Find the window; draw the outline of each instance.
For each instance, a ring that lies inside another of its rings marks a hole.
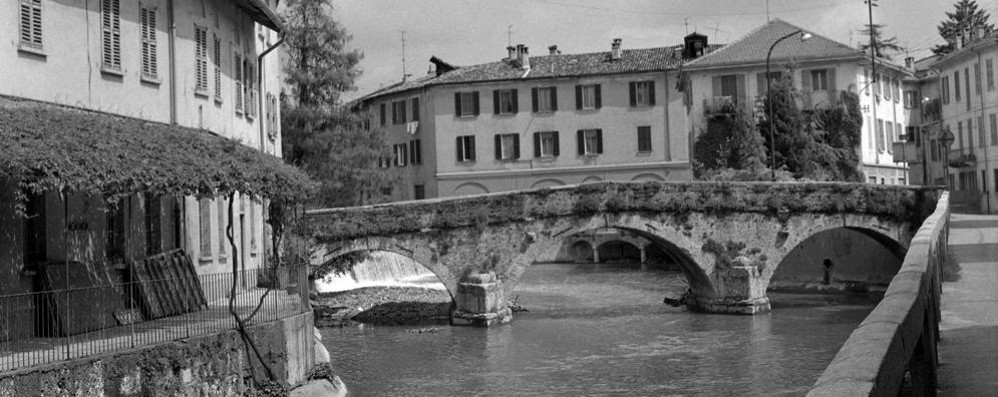
[[[810,70],[811,86],[812,91],[823,91],[829,89],[828,78],[828,73],[827,69],[821,69],[817,70]]]
[[[534,158],[550,158],[559,156],[559,137],[557,131],[549,131],[545,132],[534,132]]]
[[[158,78],[157,51],[156,11],[154,8],[147,8],[143,7],[140,9],[141,59],[141,71],[142,77],[154,80]]]
[[[534,112],[553,112],[557,110],[557,91],[556,87],[545,87],[541,88],[532,88],[531,93],[532,97],[533,109]]]
[[[243,113],[244,95],[242,57],[238,52],[235,52],[233,56],[233,66],[234,76],[233,81],[235,85],[234,90],[234,104],[235,112],[240,115]]]
[[[885,123],[886,131],[886,148],[887,152],[893,152],[893,144],[895,140],[894,133],[894,126],[892,122],[888,121]]]
[[[205,258],[210,257],[211,250],[210,219],[210,201],[207,199],[201,199],[199,202],[199,249],[201,258]]]
[[[885,148],[884,141],[885,143],[884,130],[884,123],[882,119],[877,119],[876,130],[876,143],[878,151],[883,152]]]
[[[26,193],[25,208],[25,216],[23,219],[23,231],[24,235],[23,244],[23,264],[30,265],[45,261],[47,259],[46,238],[46,217],[45,198],[44,194],[36,194]]]
[[[996,118],[996,114],[993,113],[989,115],[990,125],[990,129],[991,145],[994,146],[998,145],[998,118]]]
[[[408,163],[408,145],[404,143],[393,145],[394,161],[394,165],[399,167],[404,166]]]
[[[982,94],[982,83],[980,65],[979,63],[974,63],[973,68],[974,72],[974,76],[975,94]]]
[[[577,138],[578,154],[588,156],[602,154],[603,152],[602,133],[602,129],[586,129],[586,130],[577,130]]]
[[[255,254],[257,251],[257,235],[256,222],[257,212],[254,204],[251,201],[249,204],[249,223],[250,245],[251,252]]]
[[[892,78],[889,76],[885,76],[884,83],[884,88],[883,92],[885,101],[886,100],[891,100],[892,98],[892,90],[893,92],[892,83]]]
[[[404,124],[406,121],[406,101],[402,100],[400,101],[396,101],[392,103],[392,110],[393,124]]]
[[[958,148],[964,148],[963,124],[963,122],[962,121],[958,121],[957,126],[957,140]]]
[[[213,38],[214,49],[212,62],[214,70],[214,99],[218,102],[222,102],[222,90],[221,79],[222,75],[221,64],[221,59],[222,47],[221,40],[216,34]]]
[[[866,84],[863,89],[865,95],[869,96],[870,94],[870,90],[869,86],[873,83],[870,79],[870,72],[868,69],[864,69],[864,81]]]
[[[955,71],[953,76],[954,86],[954,98],[956,102],[961,102],[960,73],[959,71]]]
[[[917,103],[918,98],[917,91],[911,90],[905,90],[904,93],[904,107],[908,109],[913,109],[918,107],[918,101]]]
[[[419,102],[419,98],[412,98],[412,115],[411,120],[414,121],[419,121],[420,117],[418,116],[420,116],[419,111],[420,113]]]
[[[640,81],[638,82],[629,82],[629,89],[630,107],[647,107],[655,105],[655,100],[654,81]]]
[[[900,79],[895,79],[893,88],[895,93],[894,98],[894,102],[899,103],[900,102],[902,98],[901,87],[901,83]]]
[[[868,139],[870,149],[875,149],[879,144],[877,143],[879,139],[878,135],[875,131],[874,125],[872,121],[872,118],[868,116],[865,123],[866,128],[869,133],[870,139]]]
[[[950,102],[949,77],[944,75],[941,79],[942,103],[947,104]]]
[[[993,64],[993,59],[987,59],[985,63],[985,72],[987,76],[987,91],[993,91],[995,87],[994,75]]]
[[[160,197],[147,193],[144,196],[145,212],[145,220],[144,224],[145,228],[146,252],[147,255],[154,255],[162,252],[161,221],[161,202]]]
[[[591,85],[576,85],[576,110],[593,110],[601,108],[601,87],[598,83]]]
[[[967,122],[967,144],[966,148],[973,148],[973,126],[972,119],[968,119]]]
[[[726,75],[719,77],[719,96],[732,97],[738,97],[738,88],[737,75]]]
[[[495,156],[496,160],[515,160],[520,158],[519,139],[519,134],[497,134],[495,137]]]
[[[934,139],[930,140],[930,148],[931,160],[934,161],[938,161],[939,157],[939,152],[938,141]]]
[[[868,183],[875,184],[877,183],[877,177],[875,176],[869,176],[868,179]]]
[[[256,117],[258,110],[257,106],[256,80],[255,67],[250,57],[243,62],[245,70],[244,75],[245,82],[243,85],[246,92],[245,97],[245,112],[248,117]]]
[[[981,183],[982,191],[986,192],[987,191],[986,174],[986,170],[981,170]]]
[[[41,0],[20,0],[20,22],[19,31],[20,35],[19,48],[40,51],[43,49],[42,31],[42,13]]]
[[[475,116],[479,115],[479,96],[477,91],[475,92],[459,92],[455,93],[455,115],[462,117],[465,116]]]
[[[124,226],[125,216],[124,210],[122,207],[123,203],[120,200],[114,208],[108,208],[106,215],[106,224],[105,231],[106,235],[105,254],[105,258],[118,262],[124,261],[124,246],[125,230]]]
[[[518,112],[518,97],[516,89],[506,89],[504,90],[494,90],[493,94],[494,114],[504,115],[515,114]]]
[[[206,95],[208,90],[207,61],[208,52],[207,45],[207,29],[203,27],[195,26],[196,51],[195,64],[196,68],[195,79],[195,93],[199,94]]]
[[[120,21],[120,15],[119,0],[101,0],[102,34],[102,70],[121,73]]]
[[[425,186],[420,184],[418,185],[414,185],[414,199],[416,200],[420,200],[425,199]]]
[[[456,138],[457,144],[456,146],[457,150],[457,154],[456,158],[458,162],[471,162],[475,161],[475,136],[459,136]]]
[[[652,152],[651,131],[651,126],[639,126],[637,130],[638,152],[643,153]]]
[[[965,75],[964,79],[966,83],[966,94],[967,98],[966,105],[966,109],[969,111],[971,108],[972,97],[970,91],[970,80],[969,67],[964,68],[964,75]]]
[[[416,165],[421,164],[421,140],[417,139],[409,142],[410,156],[411,164]]]
[[[979,116],[977,125],[978,127],[978,143],[980,147],[985,147],[987,144],[986,136],[986,132],[984,120],[984,116]]]
[[[381,125],[385,125],[387,124],[386,105],[385,103],[381,103],[380,106],[380,123]]]
[[[218,224],[218,254],[219,262],[225,262],[226,258],[226,254],[227,236],[226,231],[228,224],[228,210],[226,200],[220,198],[216,199],[218,208],[217,220]]]

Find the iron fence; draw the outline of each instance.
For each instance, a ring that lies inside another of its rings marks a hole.
[[[230,312],[230,297],[234,297],[232,306],[246,325],[267,323],[309,311],[306,266],[291,266],[274,269],[252,269],[244,271],[158,278],[93,286],[0,296],[0,373],[59,361],[79,358],[234,329],[238,325]],[[231,293],[235,282],[235,294]]]

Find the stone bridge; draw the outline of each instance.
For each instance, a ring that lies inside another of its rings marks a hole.
[[[938,195],[936,190],[912,187],[838,183],[743,183],[697,182],[683,183],[639,182],[627,183],[605,182],[534,190],[340,209],[309,210],[303,231],[319,246],[312,263],[319,266],[356,251],[386,251],[412,258],[436,274],[454,298],[454,324],[489,324],[508,321],[511,317],[506,301],[527,266],[554,259],[563,239],[594,229],[615,228],[639,235],[675,258],[689,282],[684,301],[691,308],[708,312],[753,314],[769,309],[766,286],[785,255],[798,244],[819,232],[845,227],[868,235],[902,258],[922,220],[934,209]]]

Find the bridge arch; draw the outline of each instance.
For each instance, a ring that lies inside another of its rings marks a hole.
[[[345,256],[361,252],[385,252],[395,254],[414,261],[434,274],[443,284],[452,298],[457,294],[457,278],[446,264],[435,259],[435,255],[412,244],[401,243],[395,239],[382,237],[369,237],[361,240],[356,240],[345,245],[335,246],[327,246],[316,254],[313,261],[314,268],[320,268],[329,263]]]
[[[903,242],[876,228],[856,226],[840,226],[823,228],[800,238],[800,241],[788,246],[788,250],[773,269],[770,278],[770,285],[784,287],[792,287],[811,282],[836,283],[836,281],[862,284],[888,284],[893,276],[899,271],[906,252]]]
[[[661,182],[665,180],[662,176],[656,174],[648,173],[645,173],[634,176],[631,181],[638,182]]]
[[[536,182],[532,185],[531,189],[536,189],[552,187],[564,186],[566,184],[562,181],[557,179],[547,178],[549,179],[543,179]]]
[[[454,188],[454,195],[459,196],[465,196],[485,194],[490,193],[487,187],[479,183],[473,182],[466,182],[461,184]]]

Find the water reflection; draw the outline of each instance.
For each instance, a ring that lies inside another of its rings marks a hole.
[[[665,289],[685,287],[681,273],[640,270],[630,267],[603,266],[599,268],[562,264],[531,266],[514,292],[529,311],[516,314],[513,324],[487,329],[444,327],[436,334],[409,334],[406,327],[348,327],[323,330],[324,340],[334,358],[334,366],[355,395],[585,395],[615,394],[638,395],[803,395],[851,332],[876,304],[874,299],[840,296],[771,294],[772,313],[753,316],[714,315],[690,312],[661,303]]]

